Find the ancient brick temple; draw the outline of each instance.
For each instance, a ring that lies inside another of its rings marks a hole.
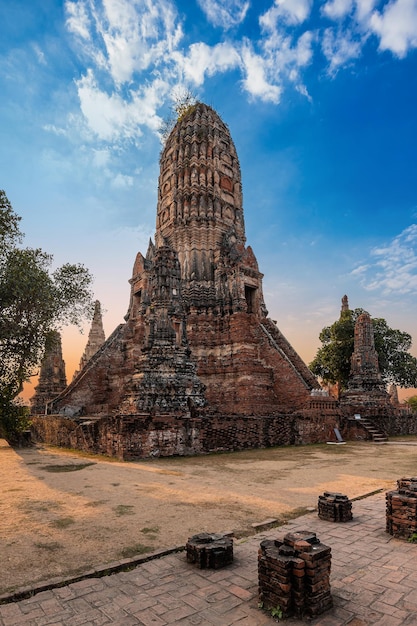
[[[34,421],[36,436],[58,443],[102,451],[124,457],[177,454],[326,440],[334,424],[334,403],[311,398],[311,393],[320,388],[319,383],[268,315],[262,292],[262,276],[252,249],[246,245],[239,160],[229,130],[212,107],[198,103],[190,107],[174,127],[161,154],[155,241],[150,243],[145,256],[138,252],[133,268],[130,301],[125,320],[84,364],[71,383],[53,402],[56,424]],[[75,423],[59,420],[58,415],[77,417]]]
[[[80,406],[85,414],[159,414],[194,415],[202,407],[221,414],[259,415],[272,414],[304,407],[309,400],[311,389],[320,387],[309,370],[268,316],[262,293],[262,277],[253,250],[246,244],[242,200],[242,188],[239,161],[228,129],[213,109],[200,103],[189,109],[172,131],[161,154],[155,241],[150,243],[145,257],[138,252],[131,280],[131,297],[125,324],[121,325],[80,372],[66,392],[54,404],[58,412],[67,404]]]
[[[175,125],[161,153],[155,241],[150,241],[146,255],[138,253],[133,268],[130,301],[125,319],[99,347],[94,341],[94,353],[82,360],[82,367],[68,387],[59,394],[52,403],[53,417],[33,419],[33,433],[36,438],[60,445],[79,447],[125,458],[206,452],[264,446],[327,441],[344,415],[349,419],[372,395],[374,406],[385,404],[386,393],[380,379],[369,319],[366,315],[358,326],[352,365],[352,380],[342,408],[334,398],[321,396],[319,383],[268,315],[262,292],[262,276],[252,249],[246,245],[240,167],[235,147],[227,127],[211,107],[198,103],[189,108]],[[100,310],[96,314],[96,327],[101,326]],[[397,422],[392,429],[402,429],[403,425]]]

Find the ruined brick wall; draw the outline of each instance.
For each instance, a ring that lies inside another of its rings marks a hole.
[[[384,431],[389,435],[393,436],[400,435],[417,435],[417,418],[416,414],[410,413],[406,410],[399,409],[387,415],[383,415],[378,418],[377,423],[381,428]]]
[[[224,451],[232,451],[294,444],[298,445],[316,443],[325,441],[334,421],[331,417],[325,418],[325,426],[320,428],[301,415],[264,417],[209,416],[205,418],[192,418],[165,416],[134,415],[126,416],[109,417],[83,423],[59,416],[34,417],[32,428],[33,439],[55,445],[114,456],[127,460],[137,458],[162,457],[178,455],[188,455]]]
[[[47,416],[32,416],[31,421],[31,429],[32,441],[39,442],[44,442],[55,446],[68,448],[72,447],[71,440],[71,434],[79,427],[75,421],[56,415],[49,415]]]

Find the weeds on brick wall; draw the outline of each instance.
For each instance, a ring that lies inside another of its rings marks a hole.
[[[263,602],[259,602],[258,604],[258,608],[263,610],[267,612],[276,620],[281,620],[283,617],[283,612],[280,606],[278,604],[276,607],[272,607],[268,609],[265,608]]]

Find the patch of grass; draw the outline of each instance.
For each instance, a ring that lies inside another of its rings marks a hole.
[[[53,473],[71,472],[81,470],[96,463],[92,462],[87,462],[89,463],[58,465],[47,465],[40,467],[45,471]]]
[[[297,508],[287,512],[281,513],[279,516],[279,525],[284,524],[291,520],[295,519],[306,514],[311,511],[306,507],[299,507]]]
[[[75,523],[74,519],[70,517],[66,517],[64,518],[60,518],[50,523],[51,526],[58,529],[64,529],[70,526]]]
[[[126,505],[120,504],[122,505],[118,505],[115,507],[113,509],[118,516],[129,515],[135,514],[134,513],[134,507],[131,505]]]
[[[152,547],[146,546],[142,544],[139,543],[132,546],[128,546],[122,549],[121,554],[122,558],[131,558],[135,556],[148,553],[152,551],[153,549]]]
[[[63,548],[63,545],[57,542],[37,542],[33,545],[38,548],[49,552],[54,552]]]
[[[36,500],[32,501],[30,500],[20,503],[18,506],[18,508],[26,512],[47,512],[51,510],[55,510],[61,508],[61,504],[55,501],[44,501],[40,500],[40,501]]]
[[[156,534],[159,532],[160,528],[157,526],[153,527],[145,527],[141,529],[141,532],[145,534]]]

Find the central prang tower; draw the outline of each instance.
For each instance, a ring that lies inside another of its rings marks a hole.
[[[249,309],[253,312],[262,305],[261,282],[262,275],[258,272],[255,260],[250,250],[245,249],[245,233],[242,202],[242,190],[240,168],[236,150],[228,129],[214,110],[200,103],[190,107],[171,133],[161,154],[155,243],[157,248],[165,243],[176,251],[181,269],[181,288],[183,301],[187,310],[211,309],[219,314],[230,313]]]
[[[288,414],[310,406],[310,390],[319,387],[318,382],[275,325],[268,317],[262,293],[262,276],[251,248],[246,246],[239,161],[228,129],[214,110],[205,104],[197,103],[189,108],[176,123],[161,154],[155,241],[150,241],[146,257],[138,253],[132,270],[130,303],[125,323],[116,330],[73,382],[71,388],[59,397],[57,407],[82,404],[82,411],[88,415],[97,411],[118,416],[125,421],[159,415],[171,418],[211,416],[264,416]]]

